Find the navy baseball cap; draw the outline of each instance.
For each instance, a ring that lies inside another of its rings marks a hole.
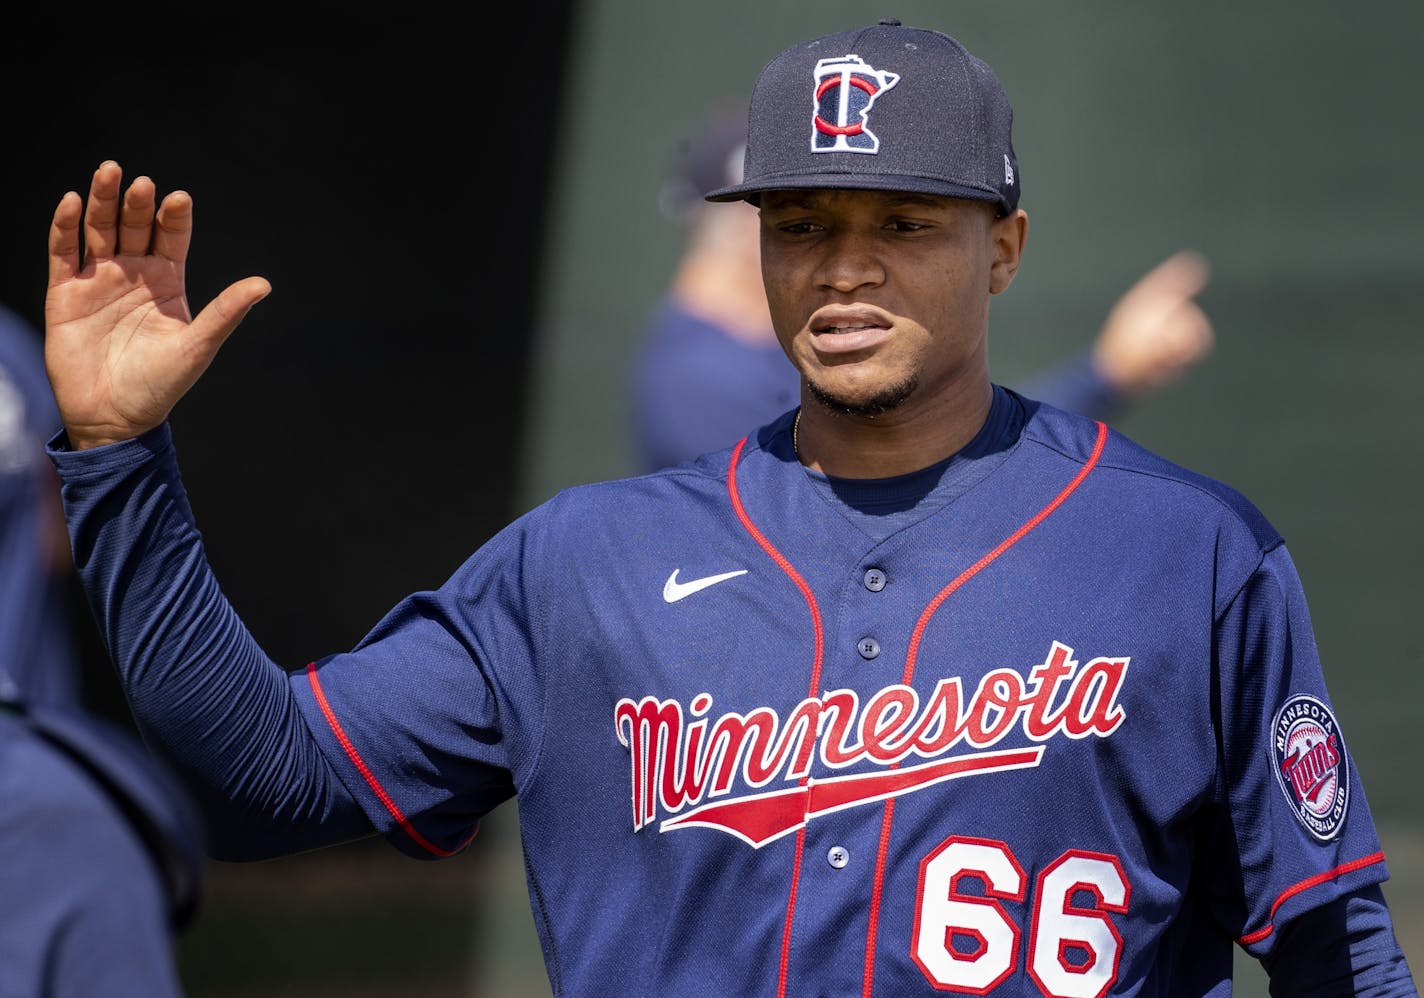
[[[707,192],[707,201],[755,200],[766,190],[841,188],[914,192],[995,202],[1005,214],[1017,208],[1020,194],[1019,170],[1011,139],[1012,106],[990,67],[949,35],[934,30],[903,26],[898,19],[886,18],[874,25],[822,37],[786,48],[762,69],[749,102],[743,180]]]

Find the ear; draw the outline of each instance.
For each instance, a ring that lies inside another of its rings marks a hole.
[[[995,218],[991,223],[990,236],[992,240],[994,254],[990,275],[990,294],[999,294],[1009,287],[1019,267],[1026,241],[1028,217],[1024,210],[1018,208],[1010,214]]]

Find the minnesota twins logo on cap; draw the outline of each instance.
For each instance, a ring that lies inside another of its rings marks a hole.
[[[1349,802],[1349,778],[1345,748],[1332,713],[1323,702],[1309,695],[1297,695],[1289,699],[1276,714],[1272,727],[1272,745],[1278,781],[1301,824],[1316,838],[1323,841],[1333,838],[1343,826]]]
[[[790,46],[762,69],[748,105],[744,167],[740,181],[703,192],[712,201],[746,200],[756,204],[767,191],[833,189],[890,191],[994,202],[1005,215],[1018,208],[1022,181],[1012,142],[1012,109],[1000,82],[986,63],[969,53],[957,40],[938,31],[908,27],[888,17],[874,24]]]
[[[812,152],[848,151],[876,154],[879,146],[879,139],[866,128],[866,120],[871,106],[879,95],[894,86],[900,78],[897,74],[874,69],[858,55],[848,54],[842,57],[819,60],[815,67],[815,109],[813,115]]]

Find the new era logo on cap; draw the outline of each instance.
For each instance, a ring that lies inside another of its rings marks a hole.
[[[1012,109],[992,70],[951,37],[935,30],[905,27],[897,19],[884,19],[875,25],[819,38],[787,49],[763,67],[750,101],[743,181],[707,192],[708,201],[755,200],[765,190],[832,188],[907,191],[996,202],[1006,214],[1019,205],[1019,171],[1011,140]]]

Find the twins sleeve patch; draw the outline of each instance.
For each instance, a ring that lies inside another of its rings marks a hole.
[[[1345,748],[1334,715],[1322,701],[1312,696],[1301,694],[1289,698],[1276,714],[1272,727],[1272,754],[1278,782],[1298,820],[1313,837],[1323,842],[1334,838],[1343,827],[1349,803],[1349,776]]]

